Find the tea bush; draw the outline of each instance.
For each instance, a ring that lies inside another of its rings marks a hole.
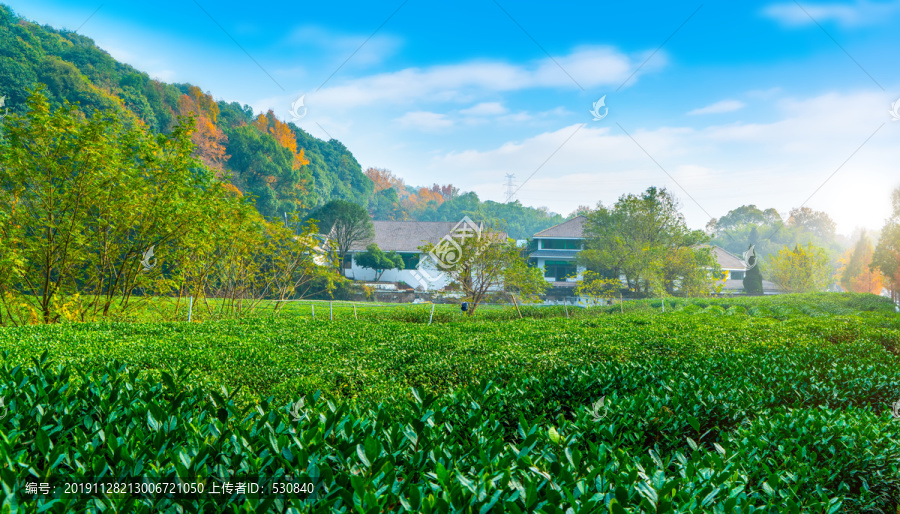
[[[333,320],[282,316],[199,323],[57,325],[0,330],[0,395],[9,414],[0,419],[0,484],[5,492],[1,510],[33,512],[724,512],[896,512],[900,503],[900,420],[891,416],[891,404],[900,398],[900,319],[884,302],[844,295],[804,295],[798,298],[713,300],[704,308],[687,301],[680,310],[604,311],[535,320],[485,309],[495,318],[424,324],[417,317],[402,322],[388,317]],[[310,501],[274,496],[191,497],[59,496],[51,499],[25,494],[25,483],[58,477],[90,479],[135,476],[164,479],[192,477],[206,485],[227,476],[315,476],[318,490]]]

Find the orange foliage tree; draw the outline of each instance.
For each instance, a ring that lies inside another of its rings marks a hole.
[[[190,86],[188,93],[178,98],[178,116],[190,116],[194,118],[196,130],[192,134],[191,138],[196,147],[195,156],[216,172],[216,176],[220,176],[228,157],[225,148],[227,137],[217,125],[219,107],[210,95],[203,93],[197,86]]]
[[[365,175],[374,183],[374,192],[378,192],[392,187],[397,190],[399,196],[402,198],[409,195],[403,180],[395,175],[389,170],[381,168],[370,167],[365,171]]]
[[[840,282],[843,288],[851,292],[881,294],[884,284],[884,275],[877,269],[873,269],[870,265],[873,259],[874,247],[867,235],[863,233],[854,248],[847,251],[841,261],[842,266],[839,271]]]
[[[267,114],[261,114],[253,121],[252,125],[262,132],[271,135],[281,146],[290,150],[294,158],[293,163],[293,168],[296,169],[309,164],[309,160],[305,158],[305,154],[303,149],[298,149],[296,137],[289,125],[278,120],[273,111],[269,110]]]

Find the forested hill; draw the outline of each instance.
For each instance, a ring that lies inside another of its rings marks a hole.
[[[177,125],[180,116],[195,116],[197,128],[192,138],[199,158],[246,195],[254,197],[257,209],[268,218],[280,217],[285,212],[303,214],[333,199],[349,200],[364,206],[378,219],[457,220],[463,215],[502,219],[512,237],[523,238],[563,220],[561,216],[513,203],[481,202],[474,193],[462,194],[452,185],[417,188],[407,186],[397,177],[387,185],[376,183],[385,171],[370,169],[365,173],[351,152],[338,140],[321,141],[291,123],[284,123],[270,112],[256,116],[250,106],[214,100],[211,94],[189,84],[170,84],[151,79],[146,73],[117,61],[86,37],[69,31],[36,24],[18,16],[7,6],[0,4],[0,97],[5,97],[5,108],[20,113],[24,111],[28,95],[39,83],[46,86],[44,92],[53,104],[78,103],[83,111],[112,110],[141,121],[151,132],[168,133]]]

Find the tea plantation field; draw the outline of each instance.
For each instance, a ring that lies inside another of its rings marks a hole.
[[[662,314],[660,300],[586,310],[531,309],[491,309],[472,321],[443,308],[428,326],[428,307],[311,319],[300,314],[200,322],[77,324],[0,329],[0,399],[0,480],[5,494],[1,510],[15,512],[784,512],[900,512],[900,419],[892,415],[892,404],[900,399],[900,316],[891,302],[871,295],[825,294],[770,298],[670,301]],[[44,497],[26,493],[26,482],[49,482],[78,477],[83,481],[134,476],[206,484],[228,476],[313,477],[315,495],[186,495],[69,494]]]

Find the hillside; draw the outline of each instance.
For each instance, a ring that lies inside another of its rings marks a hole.
[[[332,199],[348,200],[365,206],[376,219],[457,220],[466,215],[505,220],[511,237],[522,239],[562,221],[562,216],[514,203],[483,202],[473,193],[462,194],[453,186],[444,186],[444,194],[416,195],[417,188],[395,188],[396,194],[375,194],[377,188],[348,148],[338,140],[322,141],[292,124],[277,119],[273,113],[255,114],[250,106],[215,100],[212,94],[192,84],[171,84],[152,79],[146,73],[119,62],[83,35],[31,22],[17,15],[7,6],[0,4],[0,95],[11,112],[22,113],[31,90],[39,84],[46,84],[46,93],[53,104],[78,103],[84,112],[112,110],[140,122],[156,133],[170,133],[183,116],[193,116],[198,127],[192,139],[203,162],[229,180],[244,194],[255,198],[255,206],[265,217],[274,218],[294,212],[302,215]]]

